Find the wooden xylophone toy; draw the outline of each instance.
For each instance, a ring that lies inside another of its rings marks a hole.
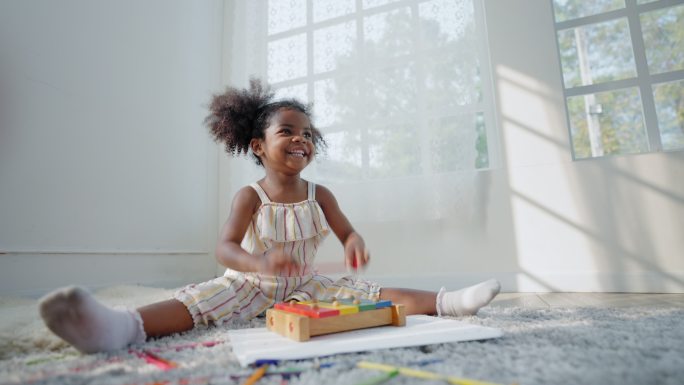
[[[405,310],[403,305],[397,305],[385,300],[377,301],[353,299],[337,299],[333,297],[328,301],[319,301],[315,300],[299,302],[295,301],[276,303],[273,308],[267,310],[266,317],[267,328],[283,336],[300,342],[307,341],[314,336],[339,332],[387,325],[400,326],[405,326]]]

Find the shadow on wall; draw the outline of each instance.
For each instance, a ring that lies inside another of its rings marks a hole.
[[[609,291],[646,291],[683,290],[684,280],[669,272],[676,263],[677,249],[681,254],[681,235],[684,231],[684,193],[672,182],[684,180],[684,171],[676,165],[684,159],[681,153],[618,156],[570,162],[571,150],[565,123],[563,100],[547,91],[548,87],[534,80],[534,76],[509,68],[498,68],[502,114],[502,151],[507,164],[515,236],[521,273],[537,284],[552,291],[564,289],[540,277],[557,267],[562,273],[592,273],[597,282],[586,282],[591,287]],[[515,98],[514,106],[505,105]]]

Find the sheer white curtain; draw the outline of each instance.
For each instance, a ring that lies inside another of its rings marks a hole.
[[[322,131],[329,146],[305,172],[305,177],[329,187],[335,194],[352,222],[432,221],[455,216],[466,226],[476,225],[484,215],[482,170],[498,166],[498,152],[481,0],[236,0],[228,3],[227,36],[229,40],[226,68],[230,85],[245,86],[251,75],[267,80],[276,90],[279,97],[295,97],[314,104],[314,124]],[[262,176],[262,171],[248,160],[236,160],[229,163],[230,193]]]

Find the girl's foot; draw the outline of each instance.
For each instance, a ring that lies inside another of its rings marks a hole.
[[[455,316],[474,315],[482,307],[488,304],[500,291],[500,283],[494,279],[489,280],[457,291],[447,292],[443,286],[437,296],[437,312],[439,316]]]
[[[124,309],[120,310],[110,308],[100,303],[89,293],[85,289],[78,287],[69,287],[52,292],[41,299],[39,305],[40,313],[47,327],[57,335],[72,345],[82,353],[91,353],[116,350],[131,344],[144,342],[146,337],[140,316],[137,311]]]

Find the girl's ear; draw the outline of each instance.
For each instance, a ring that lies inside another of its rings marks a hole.
[[[253,138],[250,142],[250,147],[253,153],[258,156],[261,156],[263,152],[262,145],[262,140],[257,138]]]

